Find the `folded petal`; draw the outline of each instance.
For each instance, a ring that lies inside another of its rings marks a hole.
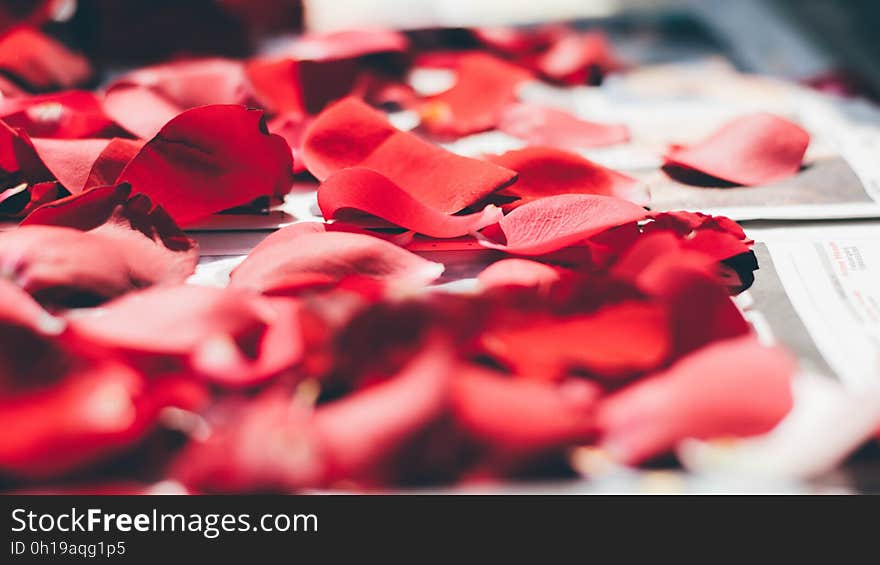
[[[382,174],[422,203],[443,213],[455,213],[478,201],[493,191],[511,182],[516,176],[515,172],[490,163],[456,155],[411,134],[397,130],[390,125],[383,115],[357,100],[349,98],[329,106],[310,126],[304,136],[302,157],[309,171],[320,180],[324,180],[332,173],[343,168],[360,166],[372,169]]]
[[[524,103],[506,105],[498,120],[497,129],[525,141],[530,145],[547,146],[570,150],[608,146],[627,142],[630,136],[628,127],[621,124],[610,125],[582,120],[562,110]]]
[[[248,203],[259,197],[287,193],[292,183],[292,156],[290,148],[281,137],[269,134],[261,112],[231,105],[216,105],[196,108],[179,115],[166,125],[157,136],[148,142],[124,169],[117,182],[130,182],[134,193],[142,193],[164,207],[174,220],[183,225],[220,211]]]
[[[643,219],[648,213],[641,207],[625,200],[608,196],[569,194],[564,194],[537,199],[516,209],[501,220],[498,226],[503,241],[481,240],[483,246],[520,255],[541,255],[573,245],[608,229]]]
[[[740,117],[721,126],[718,130],[702,141],[688,146],[673,146],[664,157],[667,166],[678,167],[736,184],[749,186],[771,183],[790,177],[798,172],[810,140],[809,134],[798,125],[772,114],[760,113]]]
[[[518,198],[505,208],[514,208],[538,198],[563,194],[595,194],[618,197],[640,204],[647,204],[649,198],[645,186],[635,179],[586,159],[575,153],[547,147],[529,147],[524,149],[510,151],[501,155],[487,157],[488,160],[517,172],[519,177],[513,184],[493,194],[490,198]]]
[[[766,433],[776,426],[792,407],[791,381],[795,370],[795,361],[781,348],[763,346],[752,335],[716,343],[694,352],[664,371],[626,388],[603,401],[598,412],[598,423],[604,434],[602,443],[613,456],[625,463],[634,464],[668,452],[680,441],[689,438],[703,439],[747,436]]]
[[[422,203],[385,176],[370,169],[362,167],[353,167],[331,174],[318,188],[318,203],[325,219],[352,219],[352,214],[363,213],[378,217],[418,233],[437,238],[453,238],[469,234],[499,221],[502,216],[501,210],[489,205],[480,212],[466,215],[455,215],[445,214]]]

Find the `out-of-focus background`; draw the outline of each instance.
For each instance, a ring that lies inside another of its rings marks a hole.
[[[684,43],[715,43],[743,70],[766,73],[797,80],[820,80],[830,73],[873,96],[880,91],[880,43],[875,32],[880,16],[880,3],[870,0],[580,0],[262,0],[3,0],[0,4],[0,28],[26,23],[41,23],[67,43],[85,52],[90,59],[116,68],[163,60],[176,54],[242,55],[259,48],[274,36],[303,31],[325,31],[369,27],[408,29],[523,24],[553,21],[575,21],[586,27],[598,23],[613,31],[651,24],[655,30],[669,31]],[[668,41],[655,57],[670,56]],[[673,55],[680,59],[687,51],[681,49]]]

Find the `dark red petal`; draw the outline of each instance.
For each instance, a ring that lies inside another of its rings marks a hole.
[[[670,356],[669,316],[663,305],[634,302],[624,302],[605,307],[592,314],[550,319],[537,319],[528,325],[490,330],[482,338],[483,345],[490,353],[520,374],[550,379],[562,377],[570,370],[581,370],[600,377],[617,378],[627,377],[657,368]]]
[[[795,369],[795,361],[782,349],[764,347],[752,335],[716,343],[692,353],[668,369],[623,390],[602,402],[599,411],[598,422],[604,433],[603,444],[613,456],[625,463],[635,464],[667,452],[683,439],[692,438],[702,439],[749,436],[769,432],[792,408],[791,380]]]
[[[240,290],[182,285],[159,287],[128,295],[106,305],[96,315],[72,318],[70,322],[72,331],[86,346],[100,348],[123,356],[147,374],[167,372],[190,373],[227,386],[252,386],[295,366],[302,354],[302,342],[299,334],[295,304],[285,299],[272,300]]]
[[[551,285],[559,280],[562,272],[560,268],[525,259],[512,258],[495,262],[480,273],[477,278],[480,287],[484,290],[513,286],[534,287],[545,287]]]
[[[530,74],[522,69],[493,56],[482,53],[463,55],[457,65],[457,79],[453,87],[439,94],[429,97],[420,105],[421,127],[434,135],[450,137],[458,137],[495,128],[505,107],[515,99],[518,86],[530,78]]]
[[[0,193],[0,219],[5,217],[16,219],[25,217],[36,209],[61,197],[68,193],[56,182],[44,182],[29,186],[24,183]]]
[[[315,119],[305,134],[302,157],[311,173],[322,181],[341,168],[360,166],[372,169],[385,176],[423,204],[444,213],[455,213],[480,200],[488,194],[512,181],[517,173],[493,164],[456,155],[411,134],[402,132],[392,127],[382,114],[353,98],[349,98],[332,105]]]
[[[592,195],[564,194],[535,200],[516,209],[498,223],[504,242],[482,241],[483,246],[521,255],[539,255],[565,248],[608,229],[643,219],[648,214],[642,207],[622,199],[606,196]]]
[[[663,299],[668,304],[671,315],[671,328],[674,357],[685,354],[715,341],[736,337],[749,333],[750,326],[731,299],[726,288],[722,286],[709,266],[713,262],[704,255],[692,252],[667,253],[654,261],[637,276],[637,284],[645,292]]]
[[[146,194],[156,203],[162,205],[177,222],[183,225],[220,211],[248,203],[259,197],[287,193],[292,183],[292,157],[289,145],[280,137],[268,133],[260,111],[248,110],[241,106],[218,105],[195,108],[179,115],[166,125],[157,136],[147,143],[122,172],[118,181],[131,183],[134,192]]]
[[[628,127],[621,124],[608,125],[580,119],[564,111],[532,104],[519,103],[508,105],[502,112],[496,128],[515,137],[522,139],[531,145],[541,145],[571,150],[582,148],[600,147],[628,142],[630,136]]]
[[[492,371],[474,366],[461,366],[452,382],[452,406],[455,419],[468,435],[486,448],[490,453],[525,456],[552,450],[589,441],[596,435],[595,414],[600,394],[600,388],[584,380],[571,380],[557,384],[523,379],[514,379]]]
[[[703,141],[689,146],[674,146],[665,156],[665,165],[681,167],[736,184],[749,186],[775,182],[796,174],[800,168],[806,150],[810,141],[810,135],[799,126],[780,117],[765,113],[760,113],[741,117],[727,123]]]
[[[365,276],[386,281],[390,284],[405,287],[418,287],[428,284],[440,276],[444,266],[429,261],[376,237],[354,233],[337,232],[317,233],[303,233],[294,226],[292,231],[285,233],[278,232],[268,244],[257,248],[231,273],[230,286],[247,288],[262,292],[269,291],[279,286],[288,286],[291,278],[298,278],[304,275],[325,275],[337,281],[352,275]]]
[[[13,434],[4,434],[0,442],[0,470],[7,474],[33,480],[55,477],[108,458],[140,441],[155,425],[162,409],[172,406],[187,409],[197,408],[204,402],[205,394],[201,386],[194,382],[173,377],[148,381],[124,365],[105,361],[72,373],[60,383],[34,392],[0,398],[0,426],[17,431]]]
[[[435,343],[415,357],[395,377],[318,408],[313,423],[318,443],[326,459],[329,481],[348,480],[383,481],[383,469],[402,463],[396,460],[396,452],[444,414],[449,403],[449,384],[455,372],[451,354]]]
[[[394,224],[425,235],[440,238],[452,238],[467,235],[499,221],[502,216],[501,210],[491,205],[476,213],[462,216],[445,214],[423,204],[393,182],[379,173],[363,167],[353,167],[331,174],[318,188],[318,203],[325,219],[351,219],[351,213],[364,213],[384,219]]]
[[[538,198],[562,194],[595,194],[618,197],[643,205],[649,200],[646,187],[637,180],[588,160],[575,153],[546,147],[530,147],[525,149],[510,151],[499,156],[489,156],[488,160],[517,172],[519,176],[515,183],[497,192],[493,196],[519,198],[506,207],[515,207]]]
[[[114,124],[112,120],[105,115],[100,102],[93,93],[82,91],[68,91],[49,95],[0,99],[0,118],[12,127],[20,128],[32,137],[43,138],[77,138],[94,137]]]

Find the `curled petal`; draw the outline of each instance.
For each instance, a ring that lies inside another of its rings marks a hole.
[[[530,145],[547,146],[570,150],[608,146],[627,142],[630,136],[628,128],[621,124],[608,125],[583,120],[561,110],[524,103],[509,104],[501,114],[497,125],[497,129],[525,141]]]
[[[689,438],[701,439],[750,436],[768,432],[788,413],[792,405],[791,381],[795,367],[793,359],[780,348],[763,346],[752,335],[716,343],[694,352],[664,371],[626,388],[603,401],[599,409],[598,421],[604,435],[602,442],[609,452],[624,463],[635,464],[670,451],[679,441]]]
[[[257,198],[287,192],[292,184],[292,156],[290,148],[282,138],[268,133],[261,112],[231,105],[218,105],[195,108],[179,115],[166,125],[155,138],[148,142],[124,169],[117,181],[130,183],[134,193],[142,193],[164,207],[172,218],[182,225],[223,210],[248,203]]]
[[[376,237],[354,233],[338,232],[302,233],[298,230],[276,236],[272,242],[255,250],[231,274],[230,285],[265,292],[281,286],[288,286],[291,279],[309,275],[322,275],[336,281],[352,276],[363,276],[386,281],[391,284],[419,287],[428,284],[440,276],[444,265],[428,261],[393,244]]]
[[[502,216],[501,210],[489,205],[480,212],[467,215],[448,215],[424,205],[392,181],[372,170],[360,166],[341,170],[329,176],[318,188],[318,204],[326,219],[345,219],[351,212],[367,213],[418,233],[437,238],[452,238],[467,235],[499,221]]]
[[[741,117],[727,123],[703,141],[689,146],[673,146],[665,156],[665,165],[685,169],[736,184],[749,186],[770,183],[790,177],[798,172],[810,140],[809,134],[799,126],[780,117],[765,112]]]
[[[464,54],[458,62],[456,83],[450,89],[428,98],[420,105],[421,127],[434,135],[452,137],[458,137],[495,128],[505,107],[515,99],[517,86],[530,78],[530,74],[522,69],[493,56],[482,53]]]
[[[605,35],[600,32],[577,33],[573,31],[561,37],[535,59],[534,68],[545,78],[552,81],[567,84],[598,84],[606,74],[622,68],[623,64],[619,61]]]
[[[487,157],[493,162],[517,172],[519,177],[515,183],[493,194],[491,198],[498,197],[518,198],[506,207],[515,207],[538,198],[562,194],[594,194],[619,197],[640,204],[647,204],[648,194],[643,184],[628,176],[588,160],[575,153],[546,147],[531,147],[524,149],[510,151],[499,156]]]
[[[516,176],[515,172],[490,163],[456,155],[411,134],[402,132],[392,127],[382,114],[355,99],[349,98],[328,107],[309,127],[304,137],[302,157],[309,171],[319,179],[324,180],[339,169],[360,166],[372,169],[382,174],[423,204],[447,214],[457,212],[478,201],[495,190],[511,182]]]
[[[608,229],[643,219],[648,214],[642,207],[622,199],[606,196],[593,195],[563,194],[538,199],[523,205],[504,217],[498,225],[503,242],[481,240],[483,246],[521,255],[541,255],[573,245]]]

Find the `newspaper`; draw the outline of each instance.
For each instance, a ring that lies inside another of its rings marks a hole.
[[[880,224],[863,223],[854,225],[806,227],[791,226],[750,230],[749,235],[758,240],[755,250],[760,266],[753,286],[736,300],[760,337],[768,343],[782,343],[797,355],[801,369],[794,386],[795,407],[782,423],[766,436],[735,441],[707,442],[688,440],[678,450],[685,467],[701,472],[765,476],[811,478],[830,472],[857,448],[880,431]]]

